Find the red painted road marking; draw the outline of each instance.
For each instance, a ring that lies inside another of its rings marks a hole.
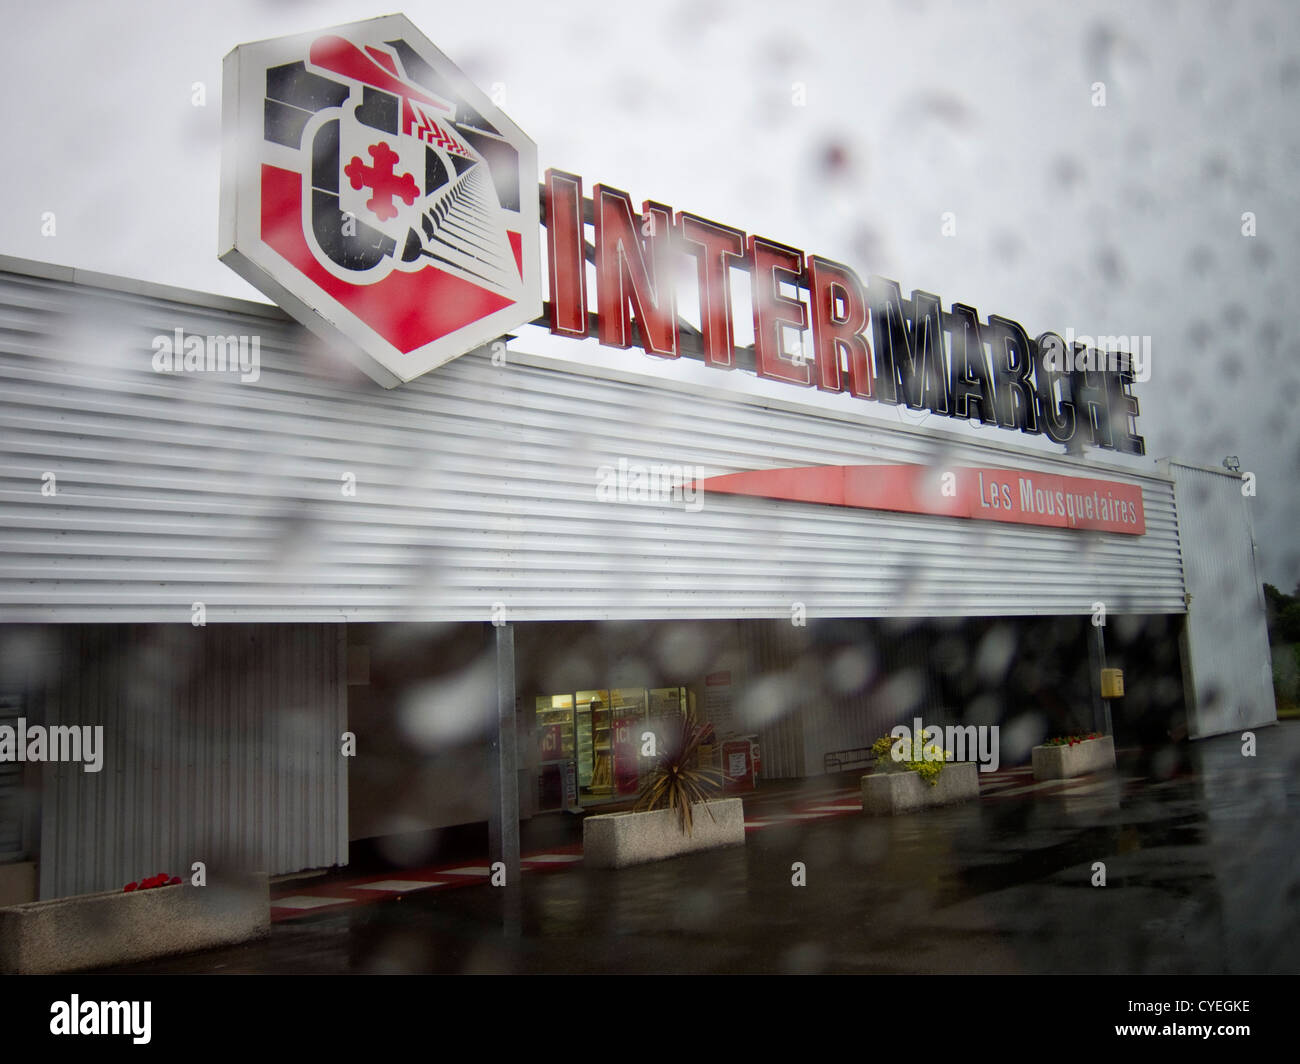
[[[316,886],[300,883],[284,883],[284,892],[271,900],[272,920],[279,921],[324,911],[372,903],[415,892],[433,889],[451,889],[479,884],[490,875],[490,866],[462,862],[380,876],[373,875],[352,881],[334,881]],[[521,866],[524,871],[543,873],[575,865],[582,860],[580,845],[521,856]]]
[[[451,889],[481,884],[491,873],[488,865],[462,862],[383,876],[375,875],[349,882],[332,882],[319,885],[285,884],[284,893],[271,900],[272,920],[277,921],[299,917],[312,913],[365,904],[428,889]],[[747,832],[780,824],[792,825],[816,819],[861,815],[860,789],[855,787],[827,791],[786,808],[747,817],[744,825]],[[1007,799],[1036,793],[1046,796],[1069,794],[1098,782],[1092,777],[1076,777],[1069,780],[1030,782],[1033,767],[1025,766],[980,776],[982,799]],[[581,843],[520,857],[523,871],[541,873],[575,866],[582,861]],[[773,806],[781,799],[775,796],[753,804]],[[1125,779],[1125,785],[1142,781]]]

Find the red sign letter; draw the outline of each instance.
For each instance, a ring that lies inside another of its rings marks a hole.
[[[811,387],[811,371],[806,361],[797,364],[783,358],[783,325],[794,325],[802,331],[808,324],[807,310],[803,303],[780,294],[778,272],[791,274],[790,280],[795,283],[802,277],[804,262],[802,252],[758,237],[749,237],[749,254],[754,267],[752,280],[756,370],[759,376]]]
[[[706,364],[722,368],[734,368],[734,335],[730,290],[730,260],[744,261],[746,253],[746,238],[742,231],[681,212],[678,216],[678,226],[685,249],[696,256],[698,263],[700,317]]]
[[[559,335],[581,338],[588,336],[582,209],[582,179],[578,176],[549,168],[545,176],[546,200],[545,204],[549,270],[551,331]]]
[[[600,343],[625,349],[632,344],[628,303],[633,302],[643,348],[649,353],[671,358],[678,357],[675,299],[671,264],[667,253],[672,243],[672,214],[669,208],[646,202],[644,223],[634,218],[629,197],[625,193],[596,184],[593,191],[595,228],[597,288]],[[638,228],[644,224],[647,236],[643,244]],[[651,263],[647,263],[646,248],[651,249]]]
[[[848,391],[855,397],[872,398],[871,348],[862,332],[867,323],[867,307],[863,288],[853,269],[812,255],[808,261],[814,356],[818,366],[818,389],[837,392],[844,390],[840,353],[842,348],[848,355]]]

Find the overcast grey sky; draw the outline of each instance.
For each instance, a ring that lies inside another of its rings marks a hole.
[[[296,2],[10,4],[8,50],[0,75],[6,130],[1,253],[265,301],[216,259],[222,57],[236,44],[402,11],[482,88],[504,87],[504,108],[538,144],[540,169],[553,165],[627,191],[852,265],[863,276],[874,273],[1023,323],[1027,330],[1151,336],[1152,379],[1137,387],[1149,459],[1168,455],[1216,467],[1230,453],[1259,478],[1252,507],[1264,578],[1289,591],[1300,579],[1300,342],[1285,322],[1300,280],[1300,5],[1287,1],[1078,3],[696,0],[538,4],[527,0],[455,5],[410,0],[405,6]],[[608,365],[644,357],[566,341],[566,355]],[[526,329],[521,346],[554,351],[555,339]],[[865,416],[920,421],[920,417],[870,404]],[[46,211],[55,212],[55,236],[40,232]],[[1243,213],[1254,215],[1255,236],[1243,235]],[[206,106],[193,105],[195,82],[206,89]],[[955,235],[942,234],[944,212],[954,215]],[[1018,435],[985,428],[1015,445]]]

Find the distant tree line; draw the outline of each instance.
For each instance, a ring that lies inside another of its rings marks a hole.
[[[1270,643],[1300,643],[1300,582],[1289,596],[1272,585],[1265,582],[1263,586],[1265,596],[1267,623]]]

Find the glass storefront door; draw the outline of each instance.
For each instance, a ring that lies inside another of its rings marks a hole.
[[[669,734],[675,720],[687,710],[689,695],[684,686],[653,689],[635,688],[581,690],[571,693],[543,695],[535,699],[539,771],[539,811],[562,809],[577,803],[584,806],[636,797],[655,758],[646,754],[645,732],[654,731],[658,744]]]

